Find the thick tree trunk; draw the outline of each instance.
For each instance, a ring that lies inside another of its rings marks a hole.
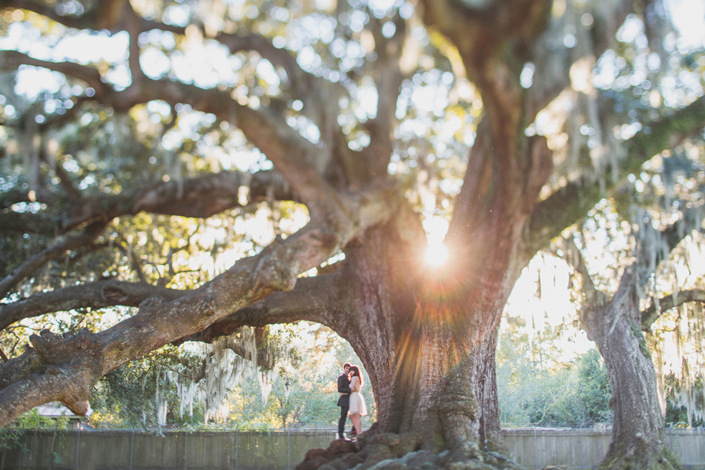
[[[351,336],[345,335],[356,351],[367,369],[378,407],[377,423],[380,431],[397,433],[414,432],[421,434],[423,447],[429,449],[454,448],[469,440],[477,441],[482,446],[495,450],[501,445],[495,369],[496,329],[483,332],[485,337],[468,348],[466,340],[458,337],[468,337],[470,333],[460,328],[455,332],[427,310],[419,310],[400,301],[392,310],[375,309],[373,304],[384,298],[401,297],[400,292],[379,283],[379,299],[370,299],[369,310],[376,318],[372,321],[365,321],[364,327]],[[418,325],[418,315],[429,315],[431,324]],[[409,299],[420,300],[412,291],[405,291]],[[391,348],[378,347],[391,341]]]
[[[520,271],[521,263],[515,262],[522,256],[515,256],[523,217],[520,213],[514,217],[496,217],[487,232],[474,236],[475,256],[465,253],[462,261],[434,271],[422,264],[425,237],[417,219],[398,217],[386,227],[371,229],[353,246],[346,250],[345,266],[336,274],[341,277],[337,284],[345,286],[346,315],[330,315],[324,322],[351,343],[367,370],[377,404],[377,429],[382,432],[419,432],[422,447],[429,449],[458,448],[468,441],[476,441],[482,449],[501,450],[501,443],[495,367],[497,331],[503,307]]]
[[[600,465],[600,469],[664,469],[681,468],[664,443],[664,419],[661,412],[657,395],[656,373],[641,330],[641,316],[630,267],[623,276],[617,293],[607,304],[586,309],[581,315],[581,320],[590,338],[596,342],[606,365],[613,394],[611,403],[614,413],[612,437],[608,452]]]

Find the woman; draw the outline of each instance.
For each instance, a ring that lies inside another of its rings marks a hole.
[[[364,398],[360,393],[363,383],[363,379],[359,367],[355,365],[350,367],[349,373],[350,379],[350,386],[351,392],[349,400],[349,414],[356,432],[356,436],[352,439],[356,442],[357,435],[360,435],[361,431],[361,416],[368,415]]]

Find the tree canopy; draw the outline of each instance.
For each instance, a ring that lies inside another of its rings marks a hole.
[[[4,362],[0,367],[0,426],[42,403],[59,400],[77,414],[86,413],[92,388],[103,375],[163,347],[193,341],[210,343],[250,326],[261,333],[248,355],[265,365],[266,325],[304,320],[324,324],[348,341],[366,368],[375,396],[378,420],[368,439],[383,433],[409,433],[413,448],[454,449],[453,459],[474,458],[478,441],[486,450],[500,448],[495,356],[498,324],[515,282],[532,257],[607,197],[623,212],[638,197],[624,183],[638,184],[646,161],[678,162],[698,168],[688,184],[660,173],[667,185],[682,184],[689,196],[668,194],[673,222],[700,212],[704,115],[702,45],[688,44],[671,22],[664,2],[623,0],[398,1],[208,0],[10,0],[2,2],[2,153],[0,321]],[[657,266],[628,268],[612,304],[597,295],[593,308],[608,306],[611,317],[595,316],[595,336],[614,329],[599,318],[631,319],[639,313],[636,288]],[[641,453],[641,443],[614,433],[616,462],[663,463],[660,419],[653,415],[653,446]],[[614,345],[638,354],[643,337],[626,322],[600,350],[607,362],[613,391],[624,372],[613,372],[608,357]],[[428,242],[444,238],[449,259],[432,268],[423,260]],[[32,347],[20,347],[29,325],[49,326],[28,336]],[[654,367],[644,353],[639,367]]]

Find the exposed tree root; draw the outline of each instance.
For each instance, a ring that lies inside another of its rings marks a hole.
[[[374,429],[359,436],[357,443],[339,440],[333,441],[327,449],[313,449],[309,450],[304,461],[296,466],[296,470],[345,470],[355,468],[359,470],[396,470],[415,469],[476,470],[519,469],[518,465],[508,458],[497,453],[481,451],[475,441],[467,441],[453,449],[437,453],[421,448],[422,439],[420,435],[412,432],[403,434],[383,433],[374,434]]]
[[[677,459],[665,445],[656,446],[650,445],[630,445],[627,450],[613,448],[611,444],[610,449],[598,468],[598,470],[681,470],[681,466]]]

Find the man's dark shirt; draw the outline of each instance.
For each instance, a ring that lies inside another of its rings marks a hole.
[[[338,393],[344,393],[347,395],[341,395],[337,404],[337,406],[349,408],[349,395],[351,392],[349,379],[347,374],[343,373],[338,377],[337,382]]]

